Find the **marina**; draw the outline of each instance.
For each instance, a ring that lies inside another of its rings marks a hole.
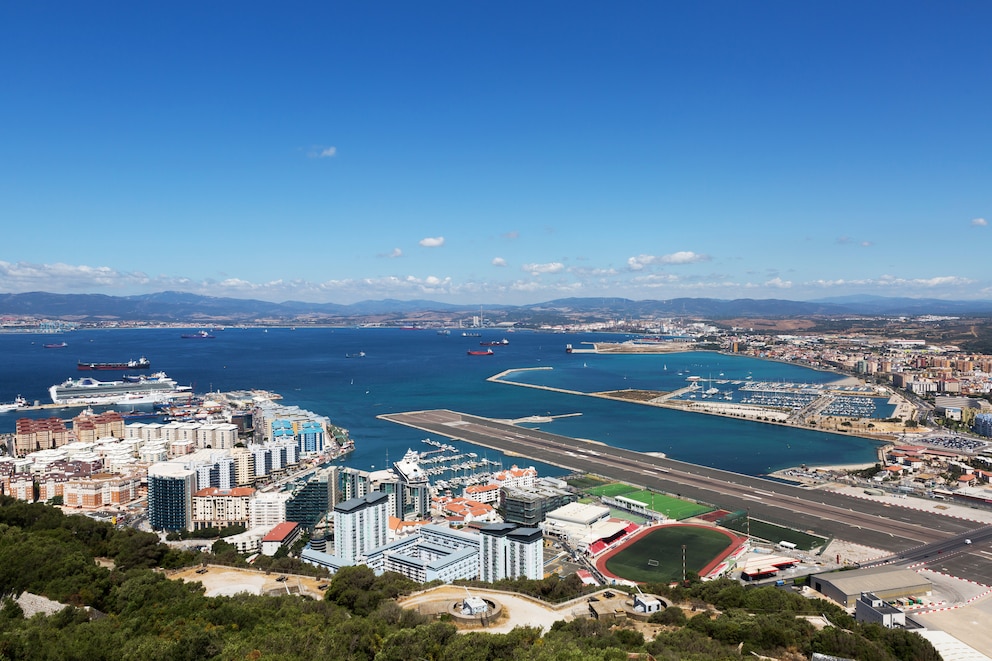
[[[410,451],[415,455],[414,459],[421,467],[424,473],[431,478],[435,487],[441,490],[477,484],[489,483],[492,471],[502,469],[502,462],[479,457],[476,452],[464,452],[452,445],[425,438],[421,442],[437,449],[424,452]]]
[[[704,379],[690,375],[687,379],[689,385],[684,391],[670,398],[671,401],[685,401],[709,399],[718,399],[743,405],[786,411],[800,412],[815,408],[818,415],[857,418],[882,418],[891,416],[893,408],[885,397],[872,396],[876,391],[868,386],[857,386],[842,384],[820,384],[719,379]]]

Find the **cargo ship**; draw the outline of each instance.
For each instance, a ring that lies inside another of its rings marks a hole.
[[[91,362],[77,361],[77,370],[138,370],[150,368],[150,361],[143,356],[136,360],[133,359],[126,362]]]
[[[63,348],[69,345],[64,341],[59,343],[53,343],[43,344],[44,348],[48,349],[52,349]]]
[[[53,403],[71,406],[81,405],[126,404],[131,405],[155,403],[182,396],[189,396],[192,392],[191,386],[180,386],[163,372],[150,375],[125,376],[122,380],[102,381],[89,377],[77,379],[69,379],[62,383],[51,386],[49,392]]]
[[[497,341],[488,341],[480,342],[480,346],[504,346],[509,344],[509,341],[505,338]]]
[[[181,338],[186,339],[213,339],[215,335],[212,335],[204,330],[202,330],[196,333],[185,334],[181,334]]]
[[[484,351],[480,350],[470,350],[466,353],[471,356],[489,356],[494,355],[493,349],[489,349]]]

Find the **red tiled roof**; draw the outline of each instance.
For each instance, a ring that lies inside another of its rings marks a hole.
[[[262,540],[264,542],[283,542],[292,535],[299,526],[299,524],[295,522],[282,522],[274,527]]]
[[[215,496],[224,497],[222,496],[237,497],[249,497],[255,493],[255,489],[248,487],[237,487],[229,489],[225,489],[214,487],[209,487],[199,490],[193,495],[200,497]]]

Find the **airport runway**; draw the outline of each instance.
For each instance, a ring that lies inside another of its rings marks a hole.
[[[516,426],[503,422],[447,410],[446,409],[381,415],[380,418],[436,434],[559,466],[678,495],[729,510],[748,510],[751,517],[812,532],[827,537],[835,537],[896,553],[927,544],[946,541],[956,536],[982,528],[982,524],[823,491],[806,489],[764,479],[657,457],[633,451]]]

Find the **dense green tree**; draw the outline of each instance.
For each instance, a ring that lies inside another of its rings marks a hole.
[[[649,618],[650,623],[674,626],[682,626],[686,624],[687,620],[685,613],[682,608],[675,606],[674,605],[654,613]]]
[[[113,558],[117,569],[125,571],[135,568],[151,569],[159,566],[168,549],[165,545],[161,544],[157,535],[127,528],[120,531],[109,540],[107,554]]]
[[[519,628],[508,634],[456,634],[453,626],[398,607],[394,598],[419,586],[397,574],[376,575],[367,567],[347,567],[333,577],[322,601],[291,595],[269,596],[247,595],[207,598],[200,584],[168,580],[157,568],[199,561],[200,555],[166,548],[154,535],[123,530],[80,516],[64,516],[52,508],[0,498],[0,585],[5,596],[28,590],[72,605],[54,615],[24,618],[22,609],[8,597],[0,602],[0,660],[33,659],[141,660],[227,659],[415,659],[473,661],[512,659],[626,660],[628,653],[650,652],[658,659],[688,661],[740,658],[752,652],[769,656],[810,656],[814,651],[860,659],[934,661],[940,658],[928,642],[909,632],[858,624],[838,606],[773,588],[748,589],[728,580],[647,588],[682,605],[696,604],[699,611],[687,622],[683,610],[672,607],[651,617],[669,625],[649,642],[636,629],[585,619],[557,623],[545,634],[534,628]],[[577,580],[552,577],[538,581],[515,581],[504,584],[556,601],[583,591]],[[824,613],[832,625],[818,632],[795,614]],[[267,559],[273,569],[286,572],[297,560],[288,557]],[[96,555],[113,559],[113,570],[95,562]],[[83,605],[97,607],[104,616],[93,619]]]
[[[375,610],[381,601],[409,592],[418,587],[416,583],[397,573],[387,572],[377,577],[371,569],[363,565],[343,568],[335,574],[325,594],[325,599],[344,607],[357,615],[365,616]]]

